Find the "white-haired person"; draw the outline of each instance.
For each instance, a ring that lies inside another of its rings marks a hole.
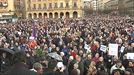
[[[43,71],[43,67],[42,64],[41,64],[37,62],[33,64],[33,69],[30,70],[38,73],[38,75],[42,75]]]

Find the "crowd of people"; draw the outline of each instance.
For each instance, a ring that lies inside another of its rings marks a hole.
[[[99,15],[95,16],[90,16],[87,18],[77,18],[73,19],[69,18],[61,19],[39,19],[35,20],[31,19],[23,19],[19,20],[15,23],[12,23],[0,24],[0,48],[5,48],[14,51],[14,55],[7,52],[3,52],[1,53],[0,62],[0,71],[2,75],[134,75],[134,63],[133,59],[128,59],[127,57],[127,53],[133,53],[134,51],[134,18],[132,17],[113,16],[109,15]],[[118,44],[118,56],[113,56],[108,54],[108,49],[105,51],[100,50],[101,45],[104,45],[108,47],[109,43]],[[123,51],[121,51],[121,47],[125,47]]]

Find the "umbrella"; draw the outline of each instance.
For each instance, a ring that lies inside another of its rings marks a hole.
[[[62,57],[55,52],[51,53],[50,53],[47,55],[57,60],[62,61]]]
[[[10,49],[6,48],[0,48],[0,53],[5,52],[10,54],[14,54],[14,51]]]

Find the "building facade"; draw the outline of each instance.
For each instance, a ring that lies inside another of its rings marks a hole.
[[[14,15],[15,8],[14,7],[14,1],[12,0],[0,0],[0,16],[1,18],[6,16],[10,16]]]
[[[83,1],[83,9],[84,17],[88,17],[88,15],[92,14],[90,13],[91,11],[91,5],[90,1]]]
[[[103,12],[105,8],[105,3],[109,1],[110,0],[97,0],[98,2],[97,1],[98,11]]]
[[[109,11],[117,11],[118,10],[118,6],[119,0],[109,0],[109,1],[105,3],[105,9]]]
[[[25,0],[14,0],[15,14],[16,12],[17,17],[24,18],[25,18]]]
[[[40,18],[66,18],[64,17],[68,18],[77,17],[82,17],[83,14],[82,9],[82,0],[26,0],[25,3],[26,1],[25,5],[26,3],[26,18],[35,18],[33,19]]]
[[[97,11],[97,0],[91,0],[90,4],[94,11]]]
[[[119,0],[119,13],[122,14],[126,14],[134,16],[134,0]]]
[[[26,6],[24,6],[24,2],[23,1],[25,0],[0,0],[0,15],[1,19],[7,19],[12,18],[10,19],[15,18],[22,17],[24,13],[23,13],[25,9],[22,9]]]
[[[132,16],[130,15],[134,16],[134,0],[109,0],[109,1],[105,3],[105,10],[107,10],[109,12],[114,12],[115,11],[121,15],[128,15]]]

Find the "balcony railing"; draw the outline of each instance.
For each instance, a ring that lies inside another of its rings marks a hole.
[[[57,8],[53,8],[55,7],[51,8],[34,8],[30,9],[30,8],[27,10],[31,11],[29,10],[34,11],[45,11],[43,10],[47,11],[60,10],[74,10],[83,9],[80,7],[71,7],[73,8],[69,7]]]

